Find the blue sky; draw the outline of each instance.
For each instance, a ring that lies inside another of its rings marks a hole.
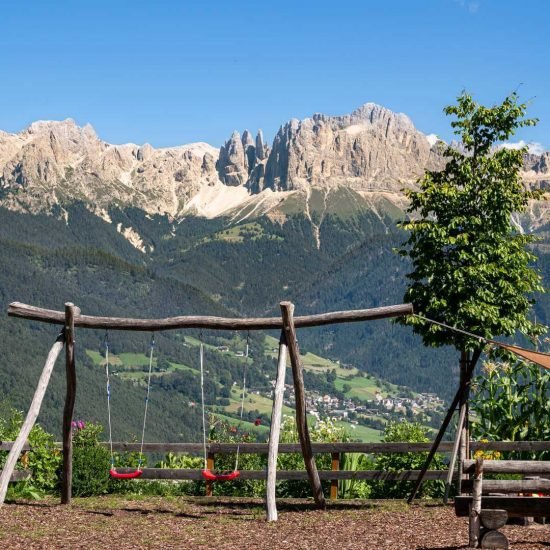
[[[441,111],[463,88],[473,93],[480,102],[494,103],[519,86],[520,97],[531,102],[529,113],[541,119],[538,127],[525,129],[517,138],[544,144],[550,150],[550,49],[548,35],[550,2],[543,0],[343,0],[336,1],[282,0],[268,2],[218,1],[33,0],[0,2],[0,129],[16,133],[35,120],[73,118],[80,124],[91,123],[102,138],[113,143],[132,142],[166,146],[204,140],[218,146],[235,130],[262,128],[270,142],[279,126],[290,118],[304,118],[315,112],[344,115],[369,100],[409,115],[420,130],[450,139],[449,122]]]

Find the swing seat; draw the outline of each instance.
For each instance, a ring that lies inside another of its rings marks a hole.
[[[212,472],[212,471],[208,469],[204,469],[202,472],[203,478],[208,481],[230,481],[235,479],[239,477],[240,473],[237,469],[232,472],[224,474],[216,474]]]
[[[111,468],[109,473],[112,478],[117,479],[133,479],[141,477],[142,473],[143,473],[142,469],[139,468],[132,472],[126,473],[119,473],[115,468]]]

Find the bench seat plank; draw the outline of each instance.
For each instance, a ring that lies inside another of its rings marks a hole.
[[[494,496],[482,496],[481,509],[497,509],[506,510],[511,517],[550,517],[550,497],[528,497]],[[469,516],[469,508],[471,501],[471,496],[456,496],[454,500],[455,512],[458,517],[465,517]]]

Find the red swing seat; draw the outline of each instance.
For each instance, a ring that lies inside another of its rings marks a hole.
[[[109,473],[112,478],[117,479],[133,479],[141,477],[143,470],[139,468],[132,472],[126,473],[119,473],[115,468],[111,468]]]
[[[214,474],[210,469],[203,469],[202,474],[203,478],[208,481],[230,481],[235,479],[239,477],[241,473],[237,470],[233,470],[235,471],[225,474]]]

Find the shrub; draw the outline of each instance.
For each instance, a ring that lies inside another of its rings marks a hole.
[[[318,420],[310,429],[310,437],[312,442],[344,442],[350,440],[349,436],[344,428],[337,425],[334,419],[328,418],[323,420]],[[305,498],[311,496],[311,487],[308,480],[297,481],[289,480],[279,482],[277,486],[277,496],[284,497]],[[302,455],[299,453],[278,455],[278,470],[306,470]],[[294,417],[285,415],[282,422],[280,438],[280,443],[298,443],[298,435]],[[331,459],[330,454],[317,454],[314,459],[319,470],[331,470]],[[322,482],[324,494],[328,493],[330,485],[329,481]]]
[[[73,424],[73,496],[95,496],[107,493],[110,485],[109,471],[110,467],[110,455],[108,450],[99,444],[99,437],[103,430],[102,426],[98,424],[78,422]]]
[[[10,498],[20,497],[25,498],[39,498],[46,493],[55,493],[58,489],[59,472],[61,464],[61,451],[55,446],[54,437],[37,424],[32,428],[28,440],[33,450],[23,453],[17,465],[17,469],[27,469],[31,471],[31,479],[16,483],[10,486]],[[11,409],[3,411],[0,421],[0,440],[15,441],[23,423],[23,414],[19,411]],[[0,469],[2,468],[8,453],[0,453]]]
[[[238,421],[231,423],[211,415],[209,441],[228,443],[248,443],[256,441],[256,434],[252,432],[241,432]],[[266,481],[242,480],[237,479],[228,483],[214,483],[213,488],[214,495],[242,496],[261,497],[265,495]],[[268,458],[264,455],[239,453],[238,470],[262,470],[266,468]],[[235,467],[236,454],[216,455],[215,472],[226,472],[233,471]],[[203,493],[205,484],[201,482],[201,489]]]
[[[385,453],[377,456],[375,463],[376,469],[388,472],[399,472],[405,470],[418,470],[422,468],[428,453]],[[385,430],[383,440],[385,442],[429,442],[427,434],[428,429],[418,423],[402,422],[389,422]],[[389,482],[373,482],[372,487],[372,498],[403,498],[409,495],[413,487],[413,482]],[[444,490],[444,481],[426,481],[422,486],[419,492],[419,496],[434,498],[443,496]],[[436,454],[431,465],[432,469],[445,469],[441,455]]]

